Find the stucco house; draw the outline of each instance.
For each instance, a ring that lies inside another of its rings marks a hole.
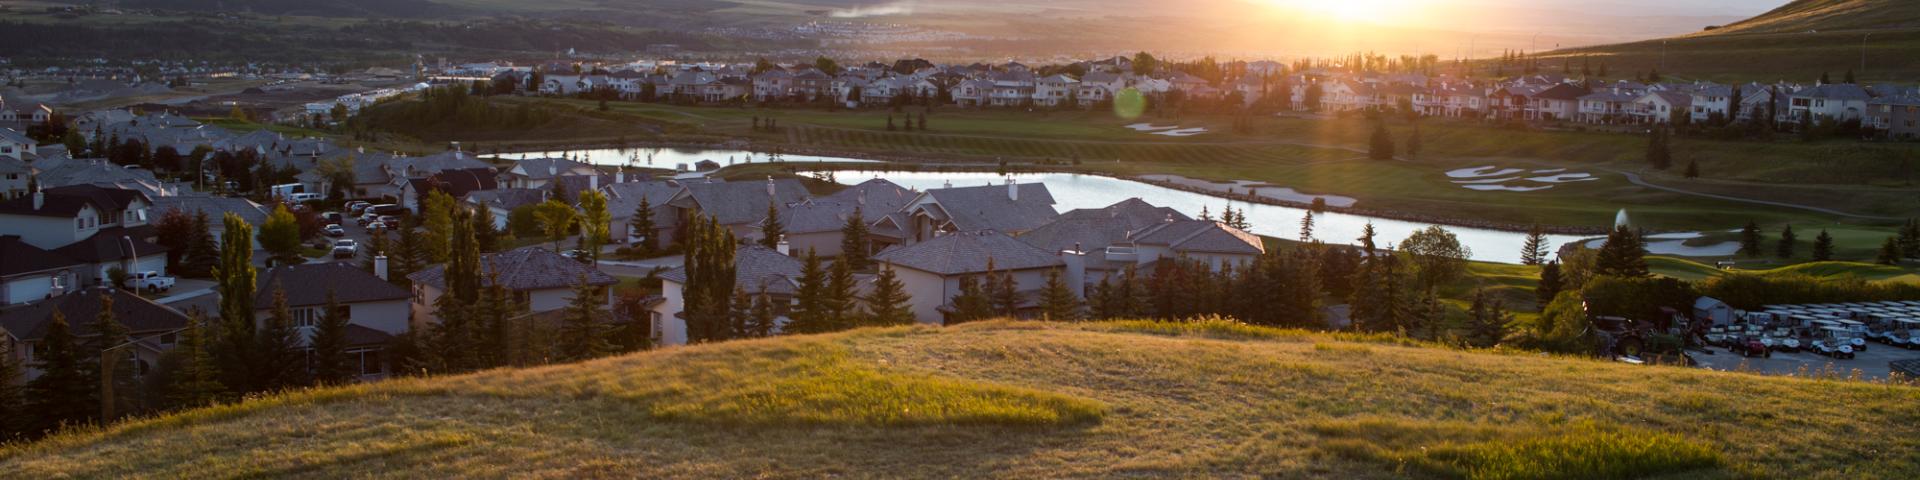
[[[65,294],[69,288],[76,285],[75,272],[83,265],[77,261],[34,246],[25,242],[17,235],[0,235],[0,305],[12,305],[42,300]]]
[[[769,179],[765,182],[738,182],[698,181],[682,183],[682,188],[667,203],[677,210],[676,223],[684,230],[695,218],[712,217],[732,231],[737,238],[748,241],[760,238],[761,232],[758,226],[766,217],[770,205],[776,206],[794,203],[810,197],[804,186],[796,179]]]
[[[157,364],[162,354],[177,343],[177,332],[187,326],[188,317],[179,311],[116,288],[90,288],[0,313],[0,340],[8,344],[8,350],[23,367],[22,382],[36,378],[43,372],[37,367],[37,347],[45,337],[54,312],[59,312],[67,319],[69,331],[81,342],[98,335],[90,323],[102,312],[102,295],[112,299],[114,318],[130,331],[126,341],[131,343],[128,350],[133,353],[134,373],[136,377],[144,374]]]
[[[311,263],[276,267],[261,272],[257,278],[255,301],[257,324],[264,325],[271,314],[275,292],[284,292],[294,328],[299,332],[301,346],[309,346],[320,322],[324,317],[329,295],[344,309],[349,323],[345,333],[347,344],[346,353],[355,358],[356,374],[361,379],[383,379],[390,370],[384,353],[393,336],[407,332],[411,327],[410,292],[358,267],[344,263]]]
[[[739,247],[735,254],[735,285],[753,295],[766,294],[774,308],[776,326],[783,326],[789,321],[788,316],[804,265],[802,261],[760,245],[746,244]],[[688,279],[685,267],[678,267],[662,273],[662,296],[649,310],[652,333],[656,343],[662,345],[681,345],[687,343],[687,327],[684,315],[684,290]]]
[[[873,261],[891,266],[911,297],[910,307],[917,321],[926,324],[945,324],[953,311],[952,298],[960,293],[959,283],[962,278],[987,274],[990,260],[994,271],[1010,274],[1022,299],[1021,309],[1035,308],[1036,293],[1044,284],[1046,275],[1069,265],[1059,253],[1047,251],[1020,241],[1004,233],[992,229],[942,234],[913,244],[891,248],[875,256]],[[1079,271],[1068,268],[1064,279],[1071,285],[1084,283]]]
[[[167,266],[166,249],[148,241],[152,236],[149,215],[151,200],[143,193],[133,190],[103,188],[90,185],[75,185],[41,190],[25,197],[0,202],[0,235],[18,235],[23,242],[83,263],[83,267],[75,270],[78,285],[97,285],[104,281],[110,269],[119,268],[128,272],[155,271],[165,273]]]
[[[903,209],[905,223],[897,226],[904,233],[902,241],[909,244],[931,239],[942,233],[993,230],[1011,234],[1017,234],[1040,226],[1053,220],[1058,214],[1054,207],[1055,201],[1044,183],[1017,184],[1009,178],[1005,186],[949,187],[924,191]]]
[[[611,293],[605,288],[618,283],[617,279],[590,266],[540,247],[524,247],[510,251],[483,255],[481,259],[481,286],[491,286],[495,276],[512,294],[516,302],[531,312],[543,312],[563,308],[571,303],[574,289],[584,277],[587,284],[600,288],[600,297],[594,300],[599,305],[611,305]],[[413,284],[411,307],[415,328],[440,321],[434,313],[434,304],[446,290],[444,265],[437,265],[408,276]]]

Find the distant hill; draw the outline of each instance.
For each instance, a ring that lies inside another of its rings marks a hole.
[[[121,4],[127,7],[185,11],[212,12],[242,12],[269,15],[284,15],[367,18],[414,18],[457,13],[460,9],[426,0],[328,0],[324,1],[306,0],[124,0]]]
[[[1857,70],[1862,81],[1913,82],[1920,73],[1920,0],[1797,0],[1761,15],[1683,36],[1626,43],[1560,50],[1546,53],[1547,64],[1558,65],[1562,57],[1572,57],[1576,65],[1583,61],[1608,64],[1611,76],[1627,76],[1657,70],[1669,76],[1723,80],[1779,80],[1810,81],[1827,72],[1837,77],[1844,71]]]
[[[0,470],[24,478],[206,477],[587,478],[1061,478],[1163,477],[1394,478],[1569,478],[1920,477],[1913,454],[1920,442],[1920,388],[1830,379],[1775,377],[1541,355],[1453,350],[1390,337],[1277,330],[1217,322],[1179,324],[1144,322],[1041,323],[983,322],[951,327],[904,327],[670,348],[584,363],[349,386],[266,397],[0,448]]]

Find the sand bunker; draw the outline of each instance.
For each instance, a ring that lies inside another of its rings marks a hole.
[[[1143,132],[1149,132],[1165,130],[1171,130],[1180,128],[1178,125],[1158,126],[1148,123],[1137,123],[1135,124],[1127,125],[1125,128]]]
[[[1303,193],[1292,188],[1271,185],[1260,182],[1241,180],[1225,183],[1189,178],[1177,175],[1145,175],[1140,178],[1154,181],[1169,182],[1216,192],[1240,194],[1252,193],[1262,197],[1283,201],[1310,204],[1319,199],[1329,206],[1342,208],[1351,207],[1357,203],[1356,198],[1334,195],[1319,195]]]
[[[1498,184],[1522,179],[1522,177],[1504,177],[1500,178],[1485,179],[1471,180],[1456,180],[1452,183],[1465,185],[1470,184]]]
[[[1529,170],[1517,168],[1503,168],[1496,166],[1481,166],[1447,171],[1446,175],[1463,188],[1480,191],[1530,192],[1550,189],[1559,184],[1593,181],[1600,180],[1592,174],[1583,172],[1563,173],[1567,170],[1563,168]]]
[[[1500,168],[1496,166],[1484,166],[1480,167],[1466,168],[1453,170],[1446,173],[1450,178],[1478,178],[1504,176],[1523,172],[1526,170],[1509,168],[1495,171],[1489,171]]]
[[[1534,170],[1530,173],[1537,174],[1550,174],[1564,172],[1567,170],[1564,168],[1555,168],[1553,169],[1548,169]]]
[[[1480,184],[1476,185],[1463,185],[1463,188],[1479,191],[1498,191],[1521,192],[1529,192],[1549,189],[1553,186],[1533,186],[1529,187],[1494,184]]]
[[[1545,183],[1567,183],[1589,181],[1595,181],[1599,179],[1588,173],[1570,173],[1548,176],[1527,178],[1529,181]]]
[[[1207,133],[1209,129],[1203,128],[1181,128],[1183,129],[1169,130],[1150,133],[1156,135],[1179,137],[1184,137],[1197,135]]]

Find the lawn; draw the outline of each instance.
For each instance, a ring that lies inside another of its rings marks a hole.
[[[1147,322],[1068,324],[987,322],[962,326],[897,328],[674,348],[578,364],[384,383],[288,394],[130,423],[0,450],[0,467],[25,477],[493,477],[997,477],[1640,478],[1910,478],[1920,474],[1920,426],[1902,420],[1920,417],[1920,387],[1632,365],[1576,358],[1448,350],[1389,337],[1301,332],[1216,324],[1176,325]]]

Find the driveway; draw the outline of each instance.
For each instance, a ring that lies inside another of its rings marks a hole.
[[[1864,379],[1885,379],[1891,371],[1889,363],[1897,360],[1920,359],[1920,350],[1908,350],[1877,343],[1868,342],[1866,352],[1859,352],[1853,359],[1836,359],[1809,352],[1774,352],[1771,358],[1754,357],[1746,358],[1721,348],[1709,347],[1710,355],[1693,352],[1693,357],[1702,367],[1716,370],[1735,371],[1742,370],[1774,375],[1795,374],[1804,369],[1809,373],[1816,373],[1830,367],[1842,377],[1849,375],[1852,370],[1859,369]]]

